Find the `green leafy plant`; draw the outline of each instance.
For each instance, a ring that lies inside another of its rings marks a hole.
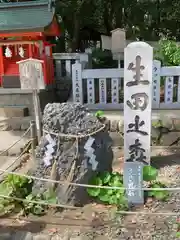
[[[116,68],[117,66],[117,62],[113,60],[112,53],[111,51],[107,50],[102,50],[99,48],[95,48],[97,49],[93,49],[92,54],[92,67],[97,69],[108,68]]]
[[[177,238],[180,238],[180,224],[179,217],[176,222],[177,226],[177,230],[176,235]]]
[[[162,125],[160,121],[153,121],[152,124],[153,127],[158,128],[156,127],[161,127]]]
[[[101,118],[104,117],[104,112],[100,110],[98,110],[95,114],[95,115],[97,118]]]
[[[9,198],[3,198],[3,196],[0,200],[0,213],[3,214],[8,214],[11,212],[21,212],[22,214],[26,214],[26,215],[30,213],[37,215],[42,215],[48,207],[47,205],[42,205],[37,203],[33,203],[30,201],[37,201],[49,203],[56,203],[57,201],[55,194],[51,191],[48,191],[43,194],[33,195],[32,192],[33,180],[25,177],[18,176],[11,174],[10,173],[0,185],[0,194],[3,195],[7,196]],[[21,201],[17,199],[24,199],[28,201]]]
[[[143,180],[149,182],[149,188],[166,188],[165,184],[162,183],[158,181],[156,181],[158,174],[158,170],[155,168],[149,165],[148,166],[144,166],[143,171]],[[153,197],[157,199],[157,200],[161,200],[164,201],[168,198],[169,194],[167,190],[148,190],[150,191],[146,191],[146,196],[151,197]]]
[[[165,38],[162,38],[159,42],[159,44],[157,50],[155,52],[155,59],[160,60],[162,64],[162,65],[167,66],[179,66],[180,64],[180,47],[177,43],[176,41]]]
[[[148,195],[149,196],[154,197],[158,200],[162,200],[163,201],[167,200],[167,199],[169,195],[168,191],[166,190],[149,190]],[[148,186],[151,188],[166,188],[166,187],[163,183],[159,182],[156,182],[152,183]]]
[[[32,191],[32,187],[33,181],[30,179],[23,177],[10,174],[9,174],[1,184],[0,186],[0,190],[1,194],[6,196],[9,198],[1,198],[0,201],[0,212],[5,214],[9,213],[14,210],[14,211],[19,212],[20,210],[24,210],[24,206],[22,201],[19,201],[13,198],[24,198]]]
[[[56,194],[52,191],[48,190],[50,191],[47,191],[42,194],[32,195],[34,194],[29,194],[26,198],[27,202],[24,203],[26,214],[31,213],[35,215],[43,215],[48,208],[48,205],[46,205],[40,204],[41,203],[46,203],[55,204],[57,203],[57,199]],[[38,205],[38,203],[34,203],[30,201],[34,201],[41,202]]]
[[[116,189],[96,188],[89,187],[87,190],[87,191],[90,196],[98,198],[101,201],[107,204],[116,205],[121,209],[128,209],[128,204],[127,199],[125,196],[125,190],[123,189]],[[120,174],[116,172],[112,173],[106,172],[102,172],[104,173],[98,174],[94,177],[93,177],[89,183],[91,185],[103,186],[116,187],[123,187],[123,176]]]
[[[158,175],[158,170],[155,168],[149,165],[148,166],[144,166],[143,169],[143,180],[146,181],[151,181],[156,179]]]
[[[115,189],[115,187],[119,187],[123,188],[124,187],[123,182],[123,175],[116,172],[111,173],[107,172],[102,172],[104,173],[98,174],[91,179],[89,183],[91,185],[95,185],[98,187],[88,187],[87,191],[89,195],[98,199],[106,204],[116,205],[117,206],[121,209],[128,209],[128,205],[127,198],[125,193],[125,189]],[[167,199],[169,195],[167,190],[156,190],[156,188],[165,188],[166,186],[162,183],[157,181],[158,171],[157,169],[151,166],[144,166],[143,171],[143,180],[147,182],[149,188],[154,188],[154,190],[152,189],[148,191],[145,191],[145,196],[148,197],[152,197],[158,200],[162,201]],[[101,188],[101,186],[105,186],[114,187],[111,189]]]
[[[30,194],[26,197],[27,203],[25,200],[24,205],[25,212],[26,214],[31,213],[35,215],[43,215],[45,211],[45,206],[43,205],[31,202],[32,201],[40,201],[42,202],[43,195],[42,194],[32,195],[34,194]]]
[[[180,238],[180,232],[177,232],[176,235],[177,238]]]
[[[90,196],[97,197],[100,193],[101,189],[97,187],[95,188],[91,188],[93,187],[89,188],[88,187],[87,191]],[[101,183],[103,183],[101,179],[97,176],[96,176],[90,180],[89,184],[92,185],[100,186],[104,185]]]

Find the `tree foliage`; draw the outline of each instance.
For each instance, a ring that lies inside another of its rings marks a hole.
[[[139,39],[153,41],[159,40],[161,36],[165,36],[169,38],[175,37],[179,42],[180,38],[180,0],[122,0],[124,1],[116,0],[56,0],[55,4],[57,13],[62,17],[62,23],[65,29],[66,37],[69,41],[69,46],[73,52],[74,51],[79,48],[82,43],[83,39],[82,29],[87,28],[102,34],[110,34],[110,31],[116,28],[124,28],[126,31],[127,38],[132,40]],[[13,2],[16,0],[1,0],[1,2],[7,2],[11,1]],[[19,0],[23,2],[27,0]]]
[[[57,8],[57,12],[61,15],[71,43],[71,47],[74,51],[78,47],[78,43],[81,38],[81,29],[88,26],[89,28],[104,34],[110,34],[110,31],[116,28],[123,28],[126,30],[127,38],[132,39],[139,39],[153,41],[158,41],[162,35],[171,38],[175,37],[177,41],[180,40],[180,1],[176,0],[126,0],[124,1],[114,0],[58,0],[56,4]]]
[[[176,41],[167,39],[165,38],[166,39],[161,39],[159,42],[159,46],[157,50],[155,52],[155,59],[160,60],[162,64],[162,65],[169,66],[179,66],[180,64],[180,46]]]

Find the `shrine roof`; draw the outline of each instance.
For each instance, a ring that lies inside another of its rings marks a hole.
[[[26,31],[27,32],[43,32],[45,29],[47,27],[52,23],[54,15],[54,9],[51,5],[50,1],[31,1],[26,2],[3,3],[0,4],[0,33],[5,33],[22,32]]]

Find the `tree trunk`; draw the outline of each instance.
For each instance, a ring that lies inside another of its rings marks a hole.
[[[106,32],[109,34],[112,30],[111,18],[110,20],[109,17],[108,6],[104,6],[103,18],[105,29],[106,27]]]
[[[57,43],[55,49],[56,49],[55,52],[65,52],[65,38],[66,37],[62,36],[61,37]]]
[[[76,51],[78,47],[79,36],[80,24],[79,19],[76,13],[74,15],[74,27],[73,36],[72,43],[71,47],[72,45],[71,50],[72,52],[76,52]]]

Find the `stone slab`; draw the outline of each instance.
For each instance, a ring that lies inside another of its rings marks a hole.
[[[25,117],[29,115],[28,110],[28,108],[24,106],[0,106],[0,116],[3,117]]]
[[[32,97],[32,91],[23,90],[19,89],[12,88],[6,89],[2,88],[4,89],[0,89],[0,107],[8,106],[11,107],[15,106],[16,107],[22,106],[28,108],[30,117],[31,116],[34,116],[34,109]],[[58,102],[58,97],[56,100],[56,94],[54,90],[55,89],[48,89],[50,90],[40,91],[40,102],[42,112],[44,108],[44,107],[47,103],[54,102]]]
[[[22,232],[18,231],[14,233],[11,237],[12,240],[33,240],[33,236],[31,232]]]
[[[11,131],[9,130],[17,131],[21,131],[19,130],[23,131],[27,130],[30,125],[30,121],[33,120],[33,117],[27,116],[29,117],[18,117],[6,118],[0,117],[0,131]]]

